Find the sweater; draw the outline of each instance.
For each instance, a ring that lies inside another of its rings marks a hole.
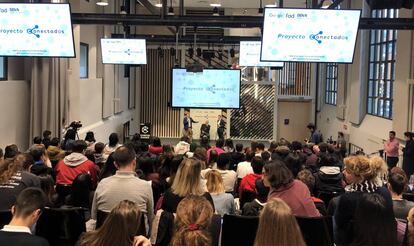
[[[256,184],[255,184],[257,179],[261,179],[263,175],[262,174],[258,174],[253,173],[246,175],[242,180],[239,187],[239,196],[241,200],[243,193],[243,192],[247,191],[252,192],[256,192]]]
[[[18,232],[0,231],[0,246],[9,246],[13,245],[14,246],[49,246],[49,243],[43,238],[23,232]]]
[[[97,166],[91,161],[86,158],[83,154],[74,152],[67,156],[57,164],[56,169],[56,184],[67,185],[71,185],[76,177],[80,174],[85,173],[90,175],[94,186],[96,185],[97,181]]]
[[[235,212],[235,208],[234,199],[233,195],[232,195],[228,193],[222,193],[218,194],[211,194],[211,196],[213,200],[216,212],[218,214],[221,216],[224,216],[224,214],[234,214]]]
[[[291,183],[285,186],[278,189],[273,189],[273,187],[269,193],[268,200],[274,198],[280,198],[288,204],[291,209],[293,214],[297,216],[317,217],[321,215],[316,208],[314,203],[312,199],[308,188],[305,184],[298,180],[293,180]]]

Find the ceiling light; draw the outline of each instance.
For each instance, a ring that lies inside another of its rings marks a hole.
[[[220,14],[219,15],[219,11],[218,7],[214,7],[213,10],[213,16],[219,16]]]
[[[277,4],[268,4],[266,5],[264,6],[266,7],[277,7]]]
[[[159,2],[155,4],[155,7],[162,8],[163,6],[161,2],[162,1],[157,1]]]
[[[213,0],[212,2],[211,0],[210,6],[213,7],[221,7],[221,2],[220,4],[219,0]]]
[[[99,6],[108,6],[109,5],[108,0],[99,0],[95,3]]]

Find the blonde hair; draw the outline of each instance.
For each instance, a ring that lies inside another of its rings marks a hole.
[[[378,186],[381,186],[385,184],[388,178],[388,167],[384,159],[379,156],[374,156],[370,158],[370,165],[376,174],[376,182]]]
[[[296,219],[291,210],[289,206],[282,200],[278,198],[276,198],[268,201],[260,215],[259,224],[254,245],[255,246],[268,246],[275,245],[276,241],[278,246],[306,246],[304,241],[299,227],[297,223]]]
[[[372,181],[377,177],[379,169],[378,167],[378,163],[376,161],[372,162],[368,157],[360,155],[356,156],[350,156],[344,159],[344,164],[348,172],[353,174],[355,177],[357,182],[362,182],[366,180],[368,181]]]
[[[179,204],[177,208],[176,216],[175,221],[175,232],[170,245],[173,246],[211,246],[211,238],[208,230],[214,212],[212,207],[210,203],[202,196],[198,196],[190,195],[183,199]]]
[[[171,187],[173,193],[181,197],[184,197],[191,194],[194,195],[203,195],[204,191],[201,185],[201,162],[194,158],[187,158],[182,161],[178,169]]]
[[[225,189],[223,179],[220,173],[216,170],[212,170],[208,172],[205,177],[207,181],[207,189],[209,193],[224,193],[225,191]]]

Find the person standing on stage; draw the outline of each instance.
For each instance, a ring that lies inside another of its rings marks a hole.
[[[413,173],[414,175],[414,146],[413,133],[409,132],[405,132],[404,134],[406,142],[405,148],[403,148],[403,169],[408,177],[410,177]]]
[[[218,115],[217,128],[217,132],[219,140],[220,139],[224,139],[225,126],[225,122],[223,118],[222,119],[222,115]]]
[[[399,143],[397,139],[395,138],[396,134],[395,131],[390,131],[389,134],[389,139],[384,142],[384,151],[386,154],[386,159],[389,170],[390,169],[396,166],[399,160]]]
[[[200,131],[200,139],[202,139],[204,135],[205,136],[210,140],[210,127],[209,122],[207,119],[204,124],[202,124]]]
[[[184,136],[186,136],[188,137],[190,142],[192,141],[192,134],[193,136],[192,127],[192,123],[199,123],[195,121],[190,117],[189,112],[185,112],[184,114],[184,118],[183,122],[184,126]]]

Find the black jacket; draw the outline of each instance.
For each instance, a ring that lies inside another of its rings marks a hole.
[[[345,192],[342,186],[343,175],[340,171],[339,167],[329,167],[322,166],[319,171],[314,174],[315,178],[314,194],[318,197],[321,192],[328,193],[332,193],[334,192],[341,193]]]

